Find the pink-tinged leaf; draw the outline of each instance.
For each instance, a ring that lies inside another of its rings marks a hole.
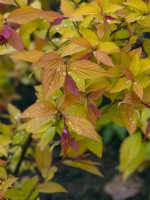
[[[78,98],[79,96],[79,90],[75,82],[71,76],[67,74],[66,77],[65,82],[65,86],[66,90],[72,94],[76,97]]]
[[[59,17],[61,18],[57,18],[53,21],[53,25],[58,25],[62,23],[63,17]]]
[[[87,60],[91,58],[90,57],[93,55],[90,53],[88,53],[83,56],[77,59],[77,61],[83,60]]]
[[[63,16],[61,14],[54,11],[46,11],[44,12],[43,12],[39,15],[42,17],[46,20],[50,22],[53,22],[54,24],[54,21],[57,22],[59,21],[60,23],[60,20],[57,21],[57,19],[63,19]]]
[[[7,41],[3,35],[0,35],[0,45],[3,45],[7,43]]]
[[[70,134],[68,130],[68,128],[69,127],[65,126],[62,132],[61,137],[60,144],[61,142],[61,147],[63,155],[63,157],[64,159],[67,155],[68,148],[70,147],[76,151],[78,151],[78,146],[76,141],[74,140],[73,139]]]
[[[137,125],[137,114],[135,110],[134,106],[124,103],[121,103],[121,105],[119,107],[120,116],[125,125],[125,126],[127,129],[130,135],[131,135],[135,132]]]
[[[102,89],[97,90],[90,93],[90,99],[95,100],[99,99],[103,94],[106,90],[106,88],[102,88]]]
[[[128,68],[121,66],[122,70],[127,78],[132,81],[134,81],[134,75]]]
[[[88,102],[88,116],[93,125],[95,125],[98,118],[102,117],[102,115],[96,105],[93,101],[89,99]]]
[[[46,69],[61,67],[63,64],[64,66],[64,63],[61,58],[58,54],[54,52],[49,52],[51,53],[47,53],[34,63],[33,66],[42,67]]]
[[[145,133],[145,137],[144,140],[147,139],[148,136],[150,132],[150,120],[149,120],[147,125]]]
[[[106,53],[102,51],[97,50],[99,51],[94,51],[94,53],[93,53],[96,59],[106,65],[114,67],[113,61],[112,60],[110,56]]]
[[[14,30],[9,27],[5,26],[4,25],[4,29],[3,27],[1,34],[6,38],[4,39],[8,39],[11,35],[13,33],[12,30]]]
[[[41,102],[37,102],[32,105],[25,110],[21,115],[21,118],[32,118],[45,117],[54,115],[58,112],[57,111],[56,107],[49,102],[45,101],[39,101]]]
[[[19,51],[24,51],[24,46],[23,41],[19,34],[14,30],[10,28],[8,28],[12,31],[11,35],[7,38],[8,43],[13,47]]]

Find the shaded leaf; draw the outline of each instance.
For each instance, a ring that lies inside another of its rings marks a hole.
[[[95,165],[91,163],[91,164],[86,163],[86,159],[84,163],[84,160],[80,161],[76,161],[66,160],[62,162],[64,163],[63,164],[73,167],[81,169],[90,173],[95,174],[93,175],[103,176],[101,172],[100,172],[96,166],[93,166]]]
[[[137,124],[137,114],[135,110],[134,106],[124,103],[121,103],[121,105],[119,107],[120,116],[124,123],[128,131],[131,135],[135,132]]]
[[[40,184],[36,187],[36,191],[40,192],[41,193],[51,194],[52,193],[65,192],[66,194],[67,191],[64,187],[57,183],[53,182],[47,182],[49,183],[44,183]]]
[[[147,124],[145,134],[145,138],[143,139],[146,139],[147,138],[149,133],[150,133],[150,119]]]
[[[79,96],[79,90],[75,82],[71,76],[67,74],[66,77],[65,82],[65,86],[66,90],[72,94],[76,97],[78,98]]]
[[[99,157],[102,157],[103,144],[101,139],[100,137],[101,143],[94,141],[95,140],[86,139],[86,143],[89,150],[93,153]]]

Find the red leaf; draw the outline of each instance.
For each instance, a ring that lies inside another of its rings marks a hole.
[[[147,139],[148,135],[150,132],[150,121],[149,119],[146,129],[145,136],[144,140]]]
[[[79,97],[79,91],[78,87],[77,87],[75,82],[70,75],[67,74],[66,77],[65,82],[65,86],[66,90],[72,94],[76,97]]]
[[[104,14],[105,19],[110,20],[111,21],[116,20],[118,19],[111,16],[107,16],[109,15]]]
[[[9,28],[12,32],[12,33],[7,39],[9,44],[13,47],[19,51],[24,51],[24,45],[22,40],[19,34],[14,30],[10,28]]]
[[[88,102],[90,107],[95,115],[96,115],[97,118],[101,117],[102,115],[96,105],[93,101],[89,100],[89,102]]]
[[[62,23],[63,17],[59,17],[61,18],[56,18],[53,23],[53,25],[58,25]]]
[[[4,39],[8,39],[11,35],[12,33],[12,29],[6,26],[4,26],[3,30],[2,28],[2,33],[1,34],[6,38]]]
[[[90,53],[88,53],[83,56],[77,59],[78,61],[83,60],[88,60],[91,56],[93,54]]]

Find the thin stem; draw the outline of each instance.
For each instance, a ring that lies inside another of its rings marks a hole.
[[[14,172],[14,175],[17,176],[22,163],[22,161],[23,161],[28,148],[30,146],[32,139],[30,134],[29,136],[22,148],[22,152],[18,163],[17,164],[16,168]]]
[[[79,35],[82,37],[82,35],[79,30],[76,24],[74,23],[76,22],[72,22]]]

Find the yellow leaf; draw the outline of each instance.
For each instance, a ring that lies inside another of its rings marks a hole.
[[[102,8],[104,4],[104,0],[95,0],[98,5]]]
[[[135,75],[133,76],[137,76],[139,74],[141,66],[140,68],[140,60],[138,55],[136,54],[135,54],[131,61],[129,66],[129,70]]]
[[[94,127],[91,122],[84,118],[74,115],[69,115],[64,113],[66,121],[68,125],[72,130],[78,134],[96,141],[100,143],[101,142],[97,133],[94,128]]]
[[[23,24],[28,23],[40,17],[42,12],[44,12],[40,10],[35,8],[29,7],[21,7],[23,8],[19,8],[11,12],[9,16],[8,17],[9,21],[12,22],[20,24]]]
[[[46,117],[55,115],[57,112],[57,111],[56,107],[49,102],[45,101],[40,101],[35,103],[29,107],[21,114],[21,118],[33,118]]]
[[[105,76],[105,70],[99,66],[99,65],[87,60],[80,60],[82,61],[77,61],[71,64],[69,67],[75,75],[77,75],[79,78],[84,79],[91,79],[99,77]]]
[[[144,73],[143,72],[150,69],[150,57],[148,57],[146,58],[140,59],[141,66],[140,71],[140,73]]]
[[[143,89],[141,85],[142,84],[140,84],[136,82],[134,82],[133,85],[133,90],[135,93],[140,99],[141,101],[143,97]]]
[[[117,4],[109,3],[108,5],[106,4],[107,5],[103,7],[104,11],[104,13],[113,13],[118,10],[123,9],[123,7]]]
[[[73,43],[78,45],[79,46],[87,48],[91,48],[92,47],[90,43],[87,39],[83,38],[75,37],[69,37],[68,39]]]
[[[115,43],[111,42],[100,42],[99,45],[98,49],[101,51],[102,51],[108,54],[112,54],[113,53],[121,51],[120,50],[120,49]]]
[[[61,7],[60,5],[61,10],[65,16],[70,17],[73,13],[75,10],[75,9],[72,3],[67,0],[61,0]]]
[[[45,54],[41,57],[40,58],[40,59],[36,61],[33,65],[33,66],[42,67],[46,69],[55,68],[62,67],[60,66],[64,65],[64,63],[61,58],[58,54],[54,52],[50,52],[50,53]]]
[[[124,103],[121,103],[121,105],[119,107],[120,116],[126,127],[130,135],[131,133],[131,135],[135,132],[137,125],[137,114],[135,110],[134,106]]]
[[[103,176],[101,172],[99,171],[97,167],[91,164],[86,163],[86,161],[84,164],[84,160],[82,161],[76,161],[66,160],[62,162],[64,163],[63,164],[73,167],[81,169],[90,173],[95,174],[93,175]]]
[[[110,56],[104,52],[100,51],[94,51],[93,53],[96,59],[104,64],[109,66],[113,66],[114,67],[113,61],[112,60]]]
[[[38,60],[39,60],[39,58],[43,56],[44,53],[41,51],[31,50],[33,51],[27,51],[21,52],[11,55],[12,58],[20,60],[34,63],[35,62]]]
[[[28,1],[29,0],[15,0],[17,4],[21,7],[23,7],[27,5]]]
[[[14,0],[0,0],[0,3],[11,5],[17,6]]]
[[[84,51],[85,50],[87,49],[84,47],[82,47],[76,44],[72,43],[68,45],[63,48],[61,53],[61,57],[63,57],[74,54],[80,52]]]
[[[45,70],[43,74],[42,80],[42,84],[44,96],[46,98],[48,97],[63,86],[65,79],[66,73],[66,69],[63,65],[62,67],[54,68]]]
[[[149,11],[148,7],[144,1],[142,0],[127,0],[127,1],[122,4],[124,4],[133,8],[135,8],[139,10],[144,12],[148,12]]]
[[[114,86],[110,91],[110,93],[116,93],[126,89],[130,87],[132,83],[129,79],[128,81],[126,77],[122,77],[121,79],[120,77]]]
[[[2,186],[4,190],[5,193],[6,191],[9,187],[12,187],[13,183],[17,181],[18,178],[8,178],[7,180],[2,182]]]
[[[72,15],[73,17],[81,15],[99,15],[101,11],[100,7],[97,6],[92,3],[88,3],[90,4],[86,4],[82,6],[75,10],[75,11]]]
[[[64,187],[57,183],[53,182],[46,182],[48,183],[44,183],[38,184],[36,188],[34,189],[38,192],[47,194],[56,193],[63,192],[67,193],[67,191]]]
[[[100,137],[101,143],[101,144],[93,140],[87,139],[86,140],[87,146],[90,151],[99,157],[102,157],[103,145],[102,140]]]
[[[90,42],[92,46],[98,45],[99,43],[99,39],[95,32],[87,28],[85,28],[81,27],[81,33],[83,37],[84,38],[85,38]]]

